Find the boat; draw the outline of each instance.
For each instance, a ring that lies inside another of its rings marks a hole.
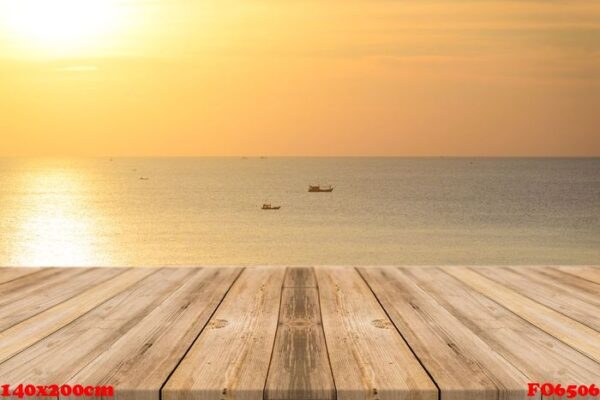
[[[272,206],[271,203],[265,203],[262,205],[262,209],[265,210],[278,210],[282,207],[280,206]]]
[[[139,180],[147,180],[150,178],[146,177],[140,177]]]
[[[323,186],[317,185],[309,185],[308,192],[332,192],[334,188],[332,185]]]

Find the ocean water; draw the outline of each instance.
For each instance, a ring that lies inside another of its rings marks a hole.
[[[600,264],[600,159],[356,158],[149,158],[47,159],[0,158],[0,266],[62,265],[73,266],[236,264],[252,265],[265,264],[306,265],[340,264],[359,265],[404,264]],[[307,193],[309,183],[334,184],[334,193]],[[283,207],[278,211],[262,211],[261,204],[267,201]]]

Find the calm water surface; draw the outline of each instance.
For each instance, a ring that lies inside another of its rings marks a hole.
[[[104,159],[0,159],[0,265],[151,265],[240,264],[600,264],[600,159],[483,159],[337,158],[210,158]],[[308,183],[334,183],[334,193],[307,193]],[[283,206],[280,211],[264,211],[259,208],[265,200]]]

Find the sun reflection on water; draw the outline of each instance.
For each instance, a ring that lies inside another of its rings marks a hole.
[[[90,186],[80,172],[64,168],[48,169],[35,168],[24,175],[18,185],[20,195],[13,200],[18,202],[19,215],[12,218],[16,235],[21,239],[13,242],[20,243],[18,248],[9,249],[12,265],[23,266],[88,266],[98,262],[98,250],[94,244],[97,219],[93,216],[96,210],[90,206],[89,196]]]

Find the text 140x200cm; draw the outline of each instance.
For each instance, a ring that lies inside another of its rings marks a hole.
[[[114,397],[114,389],[112,385],[100,386],[86,386],[79,384],[67,384],[59,385],[55,384],[49,385],[19,384],[14,386],[8,384],[0,385],[0,397],[15,397],[19,398],[30,397],[57,397],[61,396],[82,397]]]

